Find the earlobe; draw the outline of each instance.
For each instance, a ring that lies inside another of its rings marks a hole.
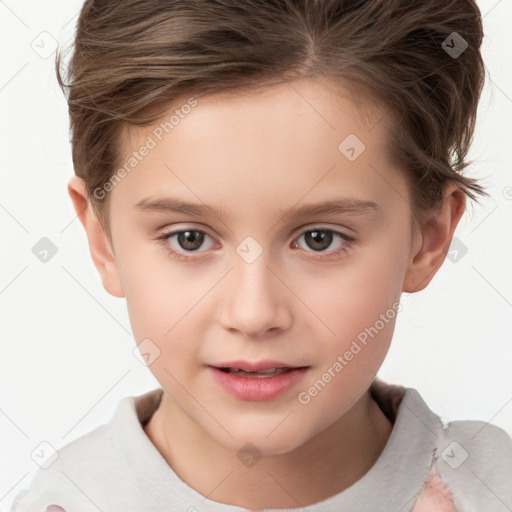
[[[81,178],[73,175],[68,184],[68,192],[71,198],[76,213],[86,232],[91,256],[95,266],[99,273],[102,280],[103,286],[107,292],[116,297],[124,297],[124,293],[118,270],[115,255],[110,242],[101,223],[95,214],[90,203],[85,183]]]
[[[446,189],[441,203],[436,211],[429,214],[423,221],[421,233],[417,233],[411,251],[408,265],[403,284],[403,291],[411,293],[422,290],[429,284],[444,261],[447,254],[457,225],[465,210],[466,196],[457,184],[452,183]]]

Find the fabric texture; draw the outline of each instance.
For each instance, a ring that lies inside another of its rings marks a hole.
[[[268,511],[354,512],[510,512],[512,508],[512,439],[502,428],[480,421],[455,421],[444,425],[439,416],[432,412],[415,389],[387,383],[376,377],[371,387],[371,394],[394,426],[381,456],[364,476],[344,491],[312,505],[290,509],[264,509]],[[122,398],[110,421],[60,449],[56,460],[48,469],[38,469],[29,488],[19,493],[10,512],[180,512],[242,512],[246,509],[209,500],[182,481],[161,455],[142,429],[158,407],[164,390],[156,389],[139,396]]]

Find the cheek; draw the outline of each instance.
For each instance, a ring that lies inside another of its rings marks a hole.
[[[129,315],[133,325],[133,329],[138,331],[148,329],[160,338],[187,316],[187,314],[207,291],[211,285],[204,279],[199,279],[189,270],[173,261],[165,253],[165,249],[149,248],[145,250],[125,252],[118,266],[126,298]],[[145,335],[145,332],[139,332],[138,335]]]
[[[384,314],[387,321],[383,334],[391,335],[390,328],[396,312],[392,306],[400,300],[404,261],[402,257],[394,251],[388,254],[381,250],[377,255],[365,255],[346,266],[325,274],[322,279],[316,278],[314,282],[303,288],[300,292],[317,316],[318,329],[322,328],[328,345],[334,344],[334,348],[341,349],[366,328],[375,324]]]
[[[192,370],[192,364],[197,366],[201,335],[201,323],[196,316],[201,307],[201,300],[212,286],[208,279],[196,279],[184,270],[178,270],[176,265],[161,265],[153,260],[151,263],[140,258],[125,258],[122,272],[125,277],[123,285],[125,292],[127,307],[134,339],[138,345],[143,341],[159,356],[150,364],[150,369],[158,380],[169,381],[170,373],[178,379]]]
[[[368,388],[378,372],[385,358],[390,346],[399,305],[398,301],[390,302],[371,295],[355,297],[340,307],[331,309],[331,317],[327,319],[335,333],[321,338],[317,348],[317,364],[309,378],[298,392],[297,401],[303,413],[314,420],[314,428],[324,429],[348,411]]]
[[[325,334],[316,336],[317,342],[318,364],[305,389],[301,404],[332,411],[332,416],[346,409],[369,385],[377,373],[389,349],[396,319],[400,307],[399,302],[401,289],[400,280],[403,270],[403,258],[395,251],[391,250],[387,253],[381,250],[376,257],[365,257],[350,265],[350,271],[341,268],[336,274],[332,274],[322,283],[317,281],[316,293],[308,292],[312,307],[321,319],[316,322],[315,332]]]

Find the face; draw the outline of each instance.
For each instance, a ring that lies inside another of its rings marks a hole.
[[[386,152],[387,126],[384,111],[375,111],[372,120],[361,114],[345,92],[319,80],[303,80],[253,93],[198,98],[186,108],[187,98],[173,106],[166,120],[178,109],[173,128],[159,126],[130,129],[123,142],[127,161],[135,150],[141,159],[110,192],[111,229],[118,274],[126,300],[135,340],[150,350],[149,366],[181,417],[228,449],[237,450],[249,440],[265,454],[284,453],[298,447],[342,418],[369,387],[389,348],[411,247],[411,215],[406,178],[388,164]],[[268,367],[299,367],[273,373],[233,374],[213,367],[261,364]]]

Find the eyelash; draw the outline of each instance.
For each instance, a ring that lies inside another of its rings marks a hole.
[[[342,238],[344,242],[339,248],[331,252],[328,257],[321,256],[314,259],[320,259],[324,260],[339,257],[348,252],[354,243],[355,239],[341,232],[329,228],[315,227],[302,232],[297,239],[304,235],[304,234],[316,231],[321,231],[331,233]],[[169,240],[172,236],[189,231],[193,231],[210,236],[203,231],[196,229],[182,229],[165,233],[160,236],[157,239],[162,246],[168,251],[168,255],[177,260],[184,261],[188,261],[195,258],[194,256],[186,256],[179,252],[169,247]],[[321,250],[318,254],[325,254]]]

